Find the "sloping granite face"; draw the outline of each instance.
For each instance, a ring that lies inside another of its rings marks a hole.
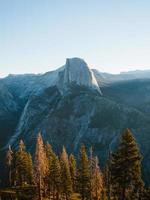
[[[20,108],[15,98],[12,94],[7,87],[7,86],[0,82],[0,148],[3,147],[4,144],[8,142],[10,137],[11,137],[13,132],[15,132],[15,129],[18,123],[19,118]]]
[[[86,64],[84,60],[77,58],[71,58],[73,59],[68,59],[67,58],[66,63],[64,67],[64,70],[59,73],[58,84],[57,84],[59,89],[60,87],[62,91],[66,90],[71,83],[73,83],[80,86],[85,86],[98,91],[100,94],[101,92],[99,86],[93,73],[89,68],[87,64]]]

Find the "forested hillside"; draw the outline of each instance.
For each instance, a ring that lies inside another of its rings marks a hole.
[[[52,147],[48,142],[45,144],[40,133],[38,135],[36,142],[36,146],[34,154],[32,155],[26,151],[26,147],[23,141],[20,139],[18,151],[14,151],[10,145],[6,153],[6,157],[3,161],[5,164],[5,175],[3,178],[3,189],[0,190],[0,195],[2,199],[18,199],[49,200],[118,200],[128,200],[132,199],[137,200],[150,200],[150,189],[145,186],[142,176],[141,167],[142,156],[137,143],[130,130],[126,129],[121,135],[120,141],[115,152],[109,152],[107,162],[104,168],[100,167],[99,159],[95,154],[93,148],[87,149],[82,143],[81,145],[79,153],[76,157],[72,154],[68,155],[65,147],[63,147],[62,152],[58,155],[53,151]]]

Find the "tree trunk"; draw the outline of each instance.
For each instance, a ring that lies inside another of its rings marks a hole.
[[[121,200],[125,200],[125,197],[126,189],[127,188],[123,187],[122,192]]]
[[[39,200],[43,200],[42,199],[41,186],[41,174],[39,177]]]
[[[53,195],[52,193],[53,197],[53,200],[55,199],[55,187],[53,185]]]
[[[51,187],[49,183],[49,200],[51,199]]]
[[[57,190],[56,195],[56,200],[59,200],[59,194]]]
[[[11,166],[9,169],[9,185],[11,188]]]

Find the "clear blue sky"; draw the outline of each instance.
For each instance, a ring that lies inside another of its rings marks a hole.
[[[106,72],[117,73],[121,71],[125,71],[137,69],[150,69],[150,0],[0,0],[0,76],[4,76],[10,73],[28,73],[32,72],[36,73],[49,71],[63,65],[65,61],[66,57],[80,57],[85,59],[89,66]]]

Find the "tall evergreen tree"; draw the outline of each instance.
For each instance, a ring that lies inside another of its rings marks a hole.
[[[103,194],[104,192],[108,200],[111,200],[111,186],[112,188],[111,183],[111,153],[109,150],[108,159],[109,160],[107,160],[103,175],[103,181],[104,185]]]
[[[37,138],[36,147],[34,163],[34,174],[35,182],[38,187],[38,192],[39,200],[43,199],[42,198],[42,189],[43,191],[45,184],[44,186],[44,181],[46,174],[47,176],[48,168],[48,163],[45,150],[43,140],[41,134],[39,133]]]
[[[82,200],[89,199],[91,198],[91,189],[90,185],[91,187],[90,174],[90,162],[89,162],[85,147],[86,146],[82,145],[80,151],[80,161],[79,172],[78,183],[79,187],[79,191],[81,195]]]
[[[50,168],[50,178],[52,190],[52,194],[53,198],[54,199],[58,200],[60,196],[60,192],[61,180],[61,169],[59,160],[55,153],[52,156],[52,158]]]
[[[143,190],[139,199],[142,200],[149,200],[150,198],[150,188],[143,188]]]
[[[28,165],[27,163],[27,171],[28,171],[27,175],[27,179],[29,184],[33,184],[33,162],[32,157],[30,153],[27,153],[26,157]]]
[[[142,158],[138,147],[134,137],[129,129],[126,129],[122,135],[121,141],[119,145],[118,150],[112,155],[111,168],[112,179],[113,187],[113,191],[115,195],[119,199],[117,200],[135,199],[133,200],[139,199],[140,190],[141,190],[143,186],[143,182],[141,176],[141,158]]]
[[[92,195],[92,183],[93,175],[95,164],[95,160],[93,156],[93,147],[90,147],[89,151],[90,153],[89,164],[90,162],[90,192],[91,190],[90,195],[91,195],[90,198],[91,200],[93,196]]]
[[[66,148],[63,146],[62,152],[60,158],[61,156],[61,161],[66,162],[68,164],[69,164],[68,153],[67,155]]]
[[[101,199],[103,190],[103,181],[102,172],[100,171],[98,157],[95,157],[94,162],[94,164],[92,172],[91,183],[92,195],[92,199],[98,200]]]
[[[8,169],[8,178],[9,186],[11,186],[12,182],[12,168],[13,156],[13,152],[10,145],[9,146],[6,156],[6,165]]]
[[[24,183],[29,184],[32,182],[33,173],[32,160],[31,155],[26,152],[26,148],[22,140],[20,140],[19,144],[19,148],[15,155],[15,174],[16,184],[21,185],[26,184]]]
[[[52,146],[47,142],[45,146],[46,156],[48,161],[49,167],[51,165],[51,161],[54,153],[52,149]]]
[[[45,179],[46,185],[48,189],[49,193],[49,199],[51,196],[51,191],[52,193],[51,188],[51,174],[50,173],[52,161],[54,154],[54,153],[50,144],[47,142],[45,146],[46,154],[48,165],[47,175]]]
[[[72,153],[69,157],[69,161],[70,173],[72,182],[72,186],[74,193],[76,190],[76,185],[77,179],[76,181],[77,177],[77,167],[76,160],[73,154]]]
[[[65,195],[66,199],[67,200],[69,199],[72,192],[72,183],[70,171],[69,164],[68,155],[64,146],[62,151],[61,158],[61,173],[62,187],[62,191]]]

